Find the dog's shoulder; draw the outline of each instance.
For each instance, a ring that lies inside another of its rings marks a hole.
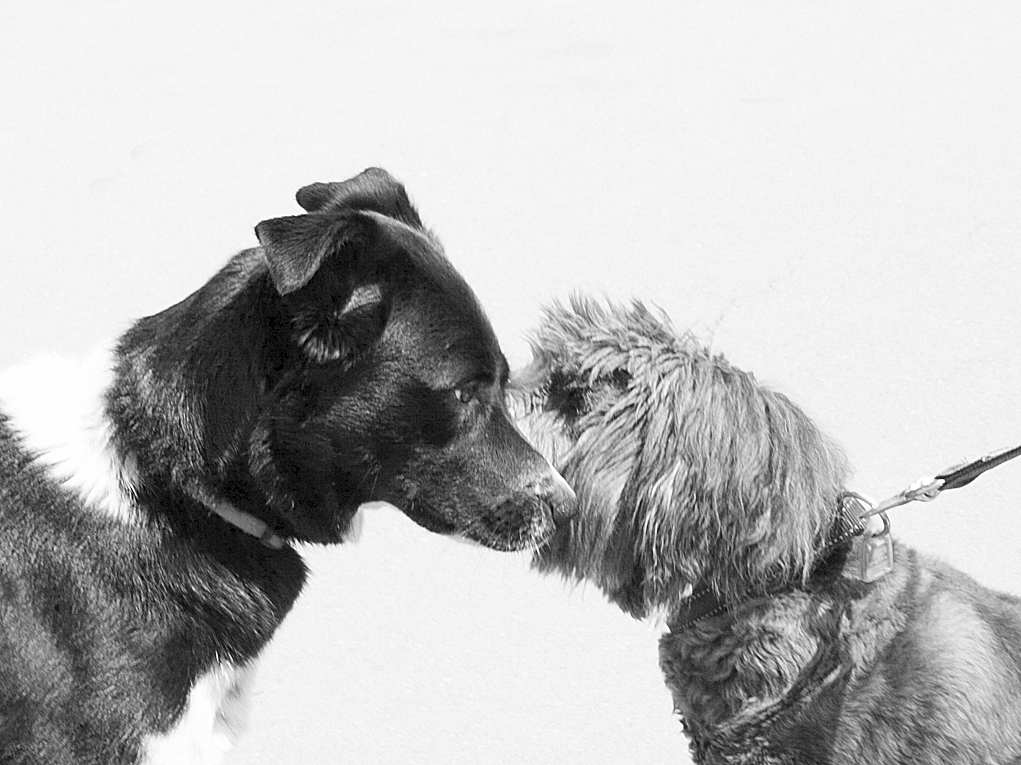
[[[1003,652],[1017,668],[1021,670],[1021,597],[993,590],[982,585],[969,575],[939,558],[911,550],[911,581],[903,589],[901,599],[904,608],[912,614],[911,629],[917,634],[919,643],[927,645],[929,651],[940,642],[952,653],[977,651],[998,653]]]
[[[858,701],[854,714],[845,715],[836,741],[847,751],[872,751],[864,742],[860,720],[878,745],[896,750],[905,739],[924,729],[932,739],[918,750],[937,751],[941,745],[972,747],[975,752],[999,751],[1016,733],[1016,721],[1021,719],[1021,599],[985,588],[971,577],[943,561],[897,543],[894,572],[873,585],[851,613],[845,634],[855,669],[850,680]],[[974,726],[977,720],[985,721],[980,731]]]
[[[126,570],[138,549],[136,533],[121,521],[90,504],[54,477],[40,447],[48,435],[25,425],[29,419],[11,414],[25,411],[16,404],[0,412],[0,669],[0,757],[18,750],[26,762],[65,761],[65,726],[74,726],[88,732],[74,745],[82,752],[94,751],[127,762],[133,755],[131,742],[123,737],[115,749],[100,743],[106,734],[90,728],[100,720],[120,720],[128,731],[139,709],[160,710],[143,690],[153,684],[152,674],[136,660],[123,662],[123,645],[139,642],[124,619],[124,602],[136,602]],[[153,629],[146,642],[159,642],[164,636],[157,619],[146,622]],[[169,720],[173,709],[167,704],[161,713]],[[106,687],[103,694],[90,694],[90,688]],[[148,724],[158,725],[159,713]]]
[[[212,754],[225,750],[241,725],[251,662],[277,623],[276,608],[184,546],[169,543],[160,527],[145,518],[135,502],[132,467],[120,458],[101,405],[109,386],[112,356],[105,350],[84,359],[46,357],[0,372],[0,758],[18,750],[25,762],[63,761],[68,748],[99,761],[165,763],[183,752]],[[229,625],[229,646],[206,624]],[[76,730],[72,746],[65,731]],[[284,565],[296,556],[283,552]]]

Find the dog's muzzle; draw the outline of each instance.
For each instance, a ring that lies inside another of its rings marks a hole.
[[[576,514],[577,506],[577,498],[573,489],[554,467],[550,466],[549,473],[536,488],[536,492],[543,502],[549,507],[554,523],[558,525],[569,520]]]

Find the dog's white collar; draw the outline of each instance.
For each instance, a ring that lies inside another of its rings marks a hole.
[[[263,521],[248,513],[241,511],[226,501],[219,501],[208,505],[210,509],[230,524],[250,535],[257,538],[267,547],[278,550],[285,546],[284,540]]]

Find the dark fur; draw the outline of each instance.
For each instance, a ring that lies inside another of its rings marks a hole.
[[[305,567],[294,548],[270,549],[209,510],[222,500],[266,522],[287,542],[339,543],[361,502],[388,500],[431,531],[463,534],[495,549],[520,549],[544,540],[571,499],[569,489],[511,425],[503,399],[508,366],[478,302],[412,208],[402,187],[382,170],[369,170],[348,182],[308,186],[297,194],[309,214],[260,222],[257,233],[262,246],[240,253],[196,293],[161,313],[138,321],[119,341],[115,379],[105,398],[119,460],[134,467],[137,524],[125,523],[104,514],[50,478],[0,416],[0,763],[135,763],[143,738],[174,726],[194,680],[219,662],[245,664],[257,655],[291,607],[305,580]]]
[[[1021,599],[985,589],[961,572],[897,544],[893,574],[868,585],[847,574],[849,542],[823,552],[848,471],[843,456],[795,405],[672,328],[638,303],[628,310],[576,299],[569,308],[551,308],[533,341],[536,361],[520,378],[518,425],[551,456],[579,496],[578,514],[534,558],[537,569],[596,582],[611,600],[633,615],[664,614],[670,629],[660,640],[660,662],[698,763],[1010,763],[1021,759]],[[691,586],[715,590],[730,610],[682,629],[676,619]]]

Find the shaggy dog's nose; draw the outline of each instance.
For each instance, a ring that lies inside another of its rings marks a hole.
[[[575,492],[563,477],[551,465],[550,474],[542,488],[545,489],[544,497],[550,506],[554,522],[559,524],[570,519],[576,514],[577,498]]]

